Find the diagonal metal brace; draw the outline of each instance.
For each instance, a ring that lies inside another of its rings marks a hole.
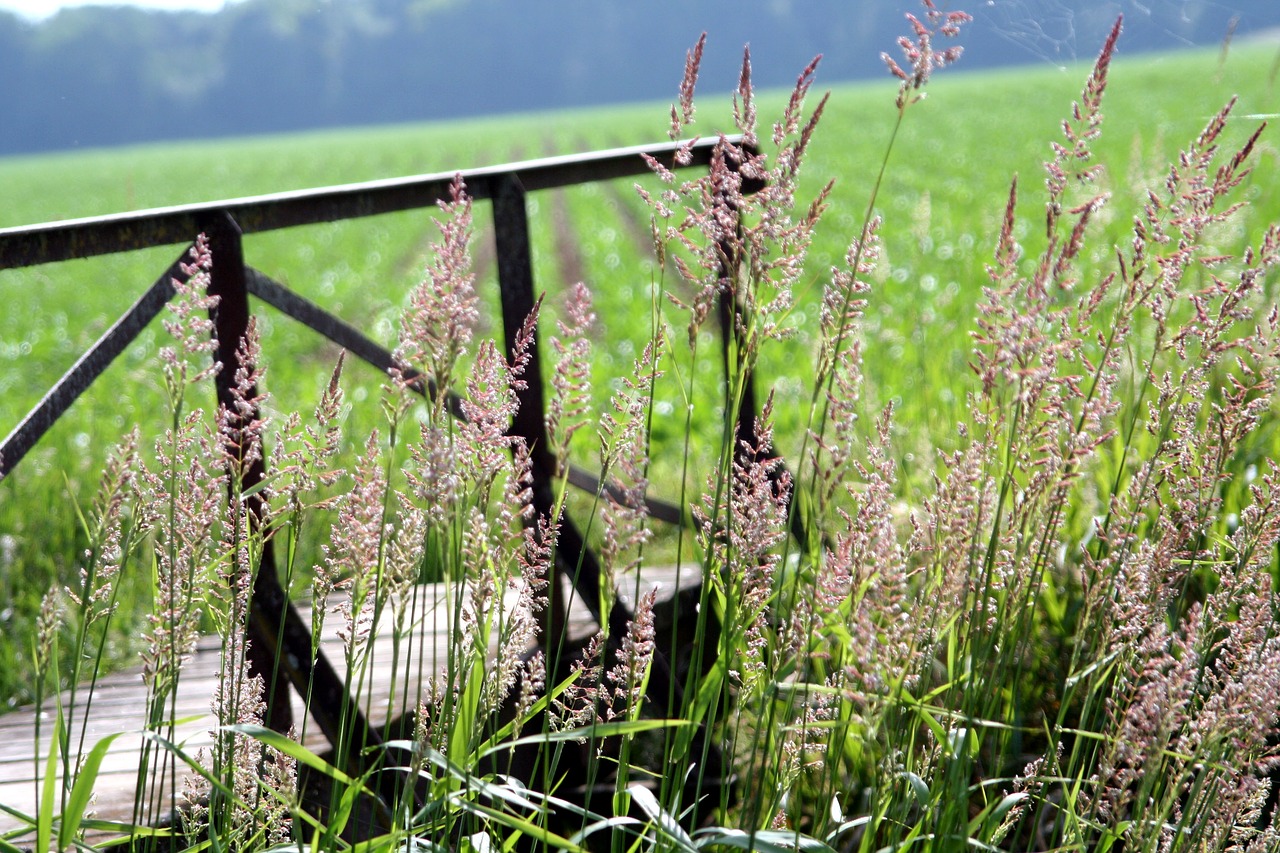
[[[171,280],[185,281],[187,277],[181,268],[189,250],[185,251],[151,286],[58,381],[12,432],[0,444],[0,481],[5,478],[72,404],[159,313],[175,292]]]
[[[437,391],[429,382],[425,386],[416,372],[396,363],[393,353],[370,338],[357,328],[328,312],[254,268],[248,266],[246,274],[248,292],[319,333],[380,371],[388,374],[397,367],[410,382],[409,389],[429,399],[434,399]],[[592,495],[603,493],[616,502],[624,502],[628,499],[616,482],[602,482],[599,477],[578,465],[569,464],[567,477],[569,484]],[[687,524],[685,514],[676,505],[651,496],[644,496],[644,507],[651,518],[677,525]],[[446,406],[454,418],[465,420],[460,398],[454,391],[448,391]]]

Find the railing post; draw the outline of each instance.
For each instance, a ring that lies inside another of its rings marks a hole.
[[[291,684],[305,696],[309,683],[314,702],[313,716],[332,744],[338,745],[345,705],[347,724],[370,745],[380,742],[322,653],[312,665],[310,630],[303,623],[277,576],[271,537],[264,540],[261,565],[255,577],[249,633],[251,641],[249,657],[252,670],[261,675],[268,691],[268,724],[277,731],[286,732],[293,721],[288,689]],[[247,281],[240,229],[228,212],[202,217],[200,228],[207,236],[213,263],[209,292],[220,300],[211,313],[219,346],[215,357],[223,366],[216,379],[219,405],[227,406],[235,423],[240,419],[233,404],[232,388],[239,363],[238,347],[248,328],[249,316]],[[241,471],[242,490],[247,491],[265,480],[265,463],[261,455]],[[265,516],[264,493],[260,490],[247,498],[251,525],[259,525]],[[260,417],[256,407],[247,419]],[[256,396],[256,387],[249,394]]]
[[[520,329],[536,303],[534,289],[525,194],[515,174],[502,177],[492,191],[492,201],[499,282],[507,357],[511,358]],[[535,512],[548,516],[554,509],[555,460],[549,450],[545,422],[544,395],[536,334],[528,352],[529,362],[523,377],[527,387],[519,394],[520,405],[511,430],[530,444]],[[626,633],[632,613],[616,595],[607,614],[601,613],[600,597],[601,566],[570,518],[562,517],[556,552],[557,569],[570,577],[576,592],[601,627],[607,623],[611,649],[615,652]],[[673,697],[678,701],[683,691],[673,678],[670,663],[661,651],[655,651],[649,676],[647,696],[660,708]],[[567,608],[551,598],[548,605],[552,612],[555,635],[543,638],[545,649],[554,650],[567,626]],[[700,728],[694,740],[700,745],[705,734]],[[558,577],[549,585],[553,595],[558,588]]]
[[[717,305],[717,318],[720,327],[724,376],[728,383],[732,374],[731,359],[735,350],[740,351],[745,344],[738,320],[738,313],[741,306],[736,296],[737,278],[743,274],[741,252],[743,241],[743,225],[738,220],[734,238],[726,237],[716,243],[720,260],[719,276],[722,286]],[[743,378],[742,393],[736,416],[733,456],[737,462],[757,462],[775,456],[773,446],[758,448],[755,460],[746,458],[744,448],[754,446],[757,414],[760,410],[757,400],[754,373],[749,370]],[[791,502],[794,498],[793,492],[788,498],[788,514],[790,531],[802,549],[808,551],[812,544],[808,521]],[[762,179],[743,177],[740,190],[743,195],[750,195],[765,189]],[[780,466],[772,470],[769,476],[774,489],[780,489],[780,479],[785,468]],[[733,210],[736,219],[739,215],[733,199],[725,199],[725,204]],[[755,153],[755,148],[743,147],[744,154],[749,156]],[[736,170],[737,166],[728,160],[725,167]],[[734,402],[726,398],[726,411]]]
[[[312,716],[337,752],[337,762],[353,776],[360,776],[366,768],[365,750],[383,742],[322,651],[312,657],[311,632],[290,600],[277,575],[272,540],[269,534],[262,543],[261,563],[254,579],[248,633],[250,644],[247,656],[251,671],[261,676],[266,687],[267,716],[264,722],[277,732],[287,733],[293,723],[290,686],[311,700],[309,707]],[[208,239],[212,263],[209,293],[220,298],[217,306],[210,310],[218,343],[216,358],[223,365],[216,378],[219,405],[228,406],[233,427],[261,416],[256,407],[246,415],[237,414],[232,395],[235,374],[240,366],[238,349],[249,325],[248,291],[240,228],[226,211],[201,218],[200,227]],[[265,479],[264,454],[260,454],[241,469],[241,490],[249,491]],[[258,490],[246,499],[250,524],[258,527],[265,517],[264,491]],[[400,795],[394,773],[379,775],[375,783],[389,804]],[[249,397],[257,396],[256,388],[249,389]]]
[[[536,304],[534,289],[525,193],[514,176],[502,176],[492,189],[492,208],[497,272],[503,318],[505,350],[508,361],[512,358],[520,329]],[[519,406],[510,432],[523,438],[529,450],[533,483],[533,504],[537,514],[549,517],[554,510],[553,485],[557,463],[550,453],[544,418],[545,398],[542,384],[539,342],[536,334],[528,351],[529,362],[524,375],[525,388],[518,393]],[[582,572],[598,578],[599,566],[570,521],[564,518],[555,563],[547,580],[548,635],[541,639],[550,656],[567,635],[569,604],[564,601],[557,569],[571,577],[580,555]],[[580,592],[593,615],[600,620],[598,586],[594,596]],[[579,589],[578,580],[574,579],[575,589]]]
[[[240,227],[227,212],[203,216],[199,226],[207,237],[212,261],[209,294],[218,297],[218,304],[210,311],[217,341],[216,359],[223,367],[215,376],[218,404],[229,412],[230,428],[241,429],[260,415],[256,408],[245,416],[238,412],[232,392],[239,363],[239,347],[248,329],[250,315]],[[278,630],[288,607],[287,597],[276,575],[270,538],[264,542],[261,564],[255,578],[252,594],[253,617],[248,627],[249,645],[247,656],[251,673],[261,676],[266,692],[267,713],[264,722],[278,732],[287,732],[293,723],[288,681],[279,665]],[[247,492],[265,479],[265,464],[261,453],[246,465],[243,456],[239,461],[240,488]],[[259,491],[246,500],[250,524],[257,528],[263,520],[265,507]],[[266,616],[267,631],[262,630],[264,620],[255,617]],[[258,390],[253,387],[248,394],[255,398]],[[273,633],[268,630],[272,625],[278,629]]]
[[[508,359],[512,357],[520,330],[536,303],[534,288],[525,192],[516,175],[503,175],[491,190],[499,287],[503,316],[505,346]],[[522,378],[526,386],[519,394],[519,407],[510,432],[525,439],[530,451],[533,482],[533,503],[536,514],[549,517],[555,509],[554,488],[556,461],[550,451],[545,424],[545,397],[542,380],[538,339],[536,335],[527,352],[528,365]],[[556,563],[559,570],[570,577],[575,591],[599,625],[608,624],[610,636],[622,637],[630,615],[625,605],[616,599],[608,614],[601,612],[600,599],[601,566],[573,522],[567,516],[561,518],[556,550]],[[557,635],[543,639],[550,650],[561,640],[567,621],[567,603],[560,603],[558,581],[550,579],[552,631]]]

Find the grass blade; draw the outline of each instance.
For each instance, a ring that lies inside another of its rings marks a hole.
[[[64,809],[58,837],[58,849],[65,849],[75,837],[80,828],[96,782],[101,764],[112,743],[124,733],[118,732],[104,738],[95,745],[83,763],[77,776]]]
[[[37,812],[36,835],[37,833],[36,850],[48,851],[53,834],[54,810],[58,761],[61,750],[63,731],[63,719],[60,707],[54,726],[46,762],[45,774],[41,788],[41,797]]]

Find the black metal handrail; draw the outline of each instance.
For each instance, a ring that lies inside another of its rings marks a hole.
[[[491,200],[501,183],[516,176],[523,191],[529,192],[645,174],[650,170],[643,157],[650,156],[672,169],[682,168],[673,161],[676,150],[688,143],[668,143],[617,148],[598,152],[535,159],[501,165],[284,192],[218,201],[165,207],[16,227],[0,228],[0,270],[190,242],[204,217],[223,212],[233,216],[243,235],[428,207],[449,198],[449,187],[459,174],[467,185],[468,196],[476,200]],[[708,167],[715,140],[701,140],[692,145],[690,167]]]

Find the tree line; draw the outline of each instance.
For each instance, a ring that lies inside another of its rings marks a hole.
[[[9,153],[467,116],[673,97],[686,50],[703,30],[711,34],[702,85],[727,90],[736,82],[742,44],[752,43],[755,82],[762,86],[787,86],[812,55],[823,53],[824,82],[883,74],[880,56],[904,29],[903,12],[919,8],[915,0],[648,0],[644,3],[601,3],[588,0],[242,0],[214,13],[148,11],[126,6],[74,7],[38,23],[0,12],[0,154]],[[966,34],[966,66],[1088,59],[1075,53],[1097,43],[1119,11],[1130,13],[1126,43],[1130,52],[1222,40],[1234,11],[1241,30],[1280,25],[1280,11],[1271,0],[1238,0],[1232,5],[1161,0],[1142,5],[1095,0],[992,0],[978,4],[952,3],[975,13],[976,23]]]

